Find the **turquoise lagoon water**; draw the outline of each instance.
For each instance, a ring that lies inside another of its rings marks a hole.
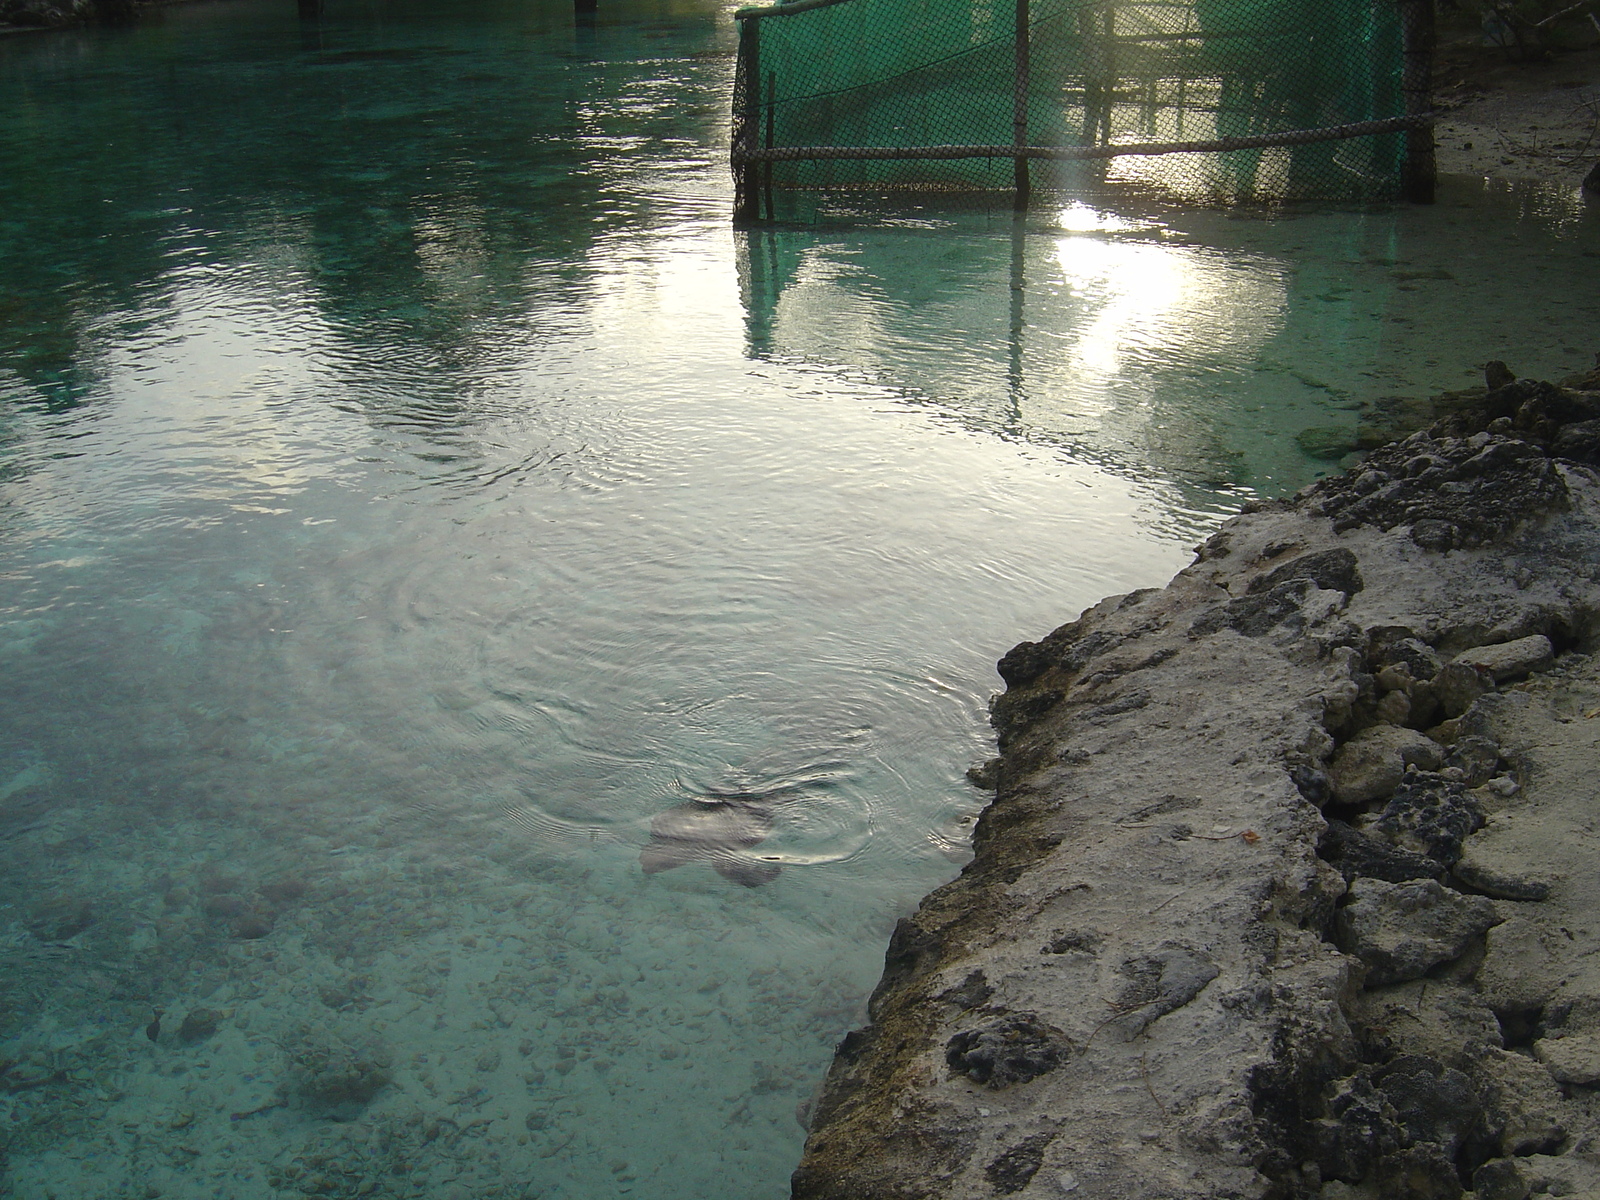
[[[734,38],[727,5],[606,0],[592,30],[556,3],[331,4],[321,22],[301,23],[285,0],[169,8],[136,27],[10,38],[0,48],[0,1195],[23,1197],[778,1198],[800,1151],[803,1113],[839,1036],[859,1020],[892,922],[964,862],[995,658],[1107,593],[1163,582],[1241,498],[1290,490],[1331,467],[1297,448],[1304,428],[1354,428],[1361,403],[1461,386],[1488,356],[1544,376],[1585,367],[1600,341],[1597,222],[1574,193],[1454,181],[1436,209],[1226,215],[1089,199],[1010,219],[919,208],[738,234],[729,226],[724,127]],[[653,823],[720,799],[746,834],[718,864],[651,845]]]

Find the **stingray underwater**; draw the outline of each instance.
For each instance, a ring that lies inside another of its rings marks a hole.
[[[776,863],[757,859],[743,853],[766,839],[774,822],[768,809],[740,799],[695,800],[679,804],[658,814],[652,821],[650,841],[640,851],[640,864],[645,874],[653,874],[693,862],[705,862],[725,878],[746,887],[762,886],[778,876],[782,868]]]

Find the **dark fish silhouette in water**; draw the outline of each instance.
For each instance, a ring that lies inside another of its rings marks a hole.
[[[725,878],[746,887],[757,887],[773,880],[782,870],[777,864],[757,860],[741,853],[766,839],[773,821],[767,810],[736,800],[690,801],[662,812],[652,820],[650,841],[640,852],[641,867],[648,875],[696,861],[705,862]]]

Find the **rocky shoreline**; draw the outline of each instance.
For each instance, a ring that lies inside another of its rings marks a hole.
[[[148,12],[180,4],[193,3],[197,0],[0,0],[0,36],[66,29],[91,25],[126,25],[137,21]]]
[[[0,0],[0,34],[17,33],[49,29],[57,29],[103,21],[123,22],[132,18],[139,8],[133,0]]]
[[[1259,503],[1226,525],[1166,588],[1109,598],[1039,642],[1018,645],[999,664],[1008,689],[992,706],[1002,756],[986,769],[998,791],[976,827],[974,862],[896,928],[865,1027],[844,1039],[819,1101],[792,1194],[801,1200],[924,1200],[985,1197],[1522,1200],[1533,1194],[1600,1196],[1600,872],[1594,867],[1600,732],[1600,370],[1560,385],[1510,378],[1491,365],[1489,388],[1455,413],[1286,502]]]

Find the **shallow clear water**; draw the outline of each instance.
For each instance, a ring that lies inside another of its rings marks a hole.
[[[1242,496],[1291,489],[1327,469],[1293,441],[1308,426],[1354,426],[1360,402],[1460,385],[1487,356],[1545,375],[1587,366],[1600,326],[1596,220],[1574,196],[1456,185],[1436,210],[1231,216],[1080,202],[1030,220],[912,210],[893,219],[731,231],[723,138],[733,39],[726,6],[611,2],[594,30],[577,30],[560,4],[341,5],[303,26],[285,1],[172,8],[143,26],[0,42],[0,1060],[1,1195],[77,1196],[779,1197],[804,1136],[796,1117],[875,980],[892,921],[958,867],[980,798],[961,773],[989,752],[983,715],[998,654],[1108,593],[1162,582]],[[648,874],[652,822],[677,806],[731,795],[767,832],[722,875],[703,859]]]

